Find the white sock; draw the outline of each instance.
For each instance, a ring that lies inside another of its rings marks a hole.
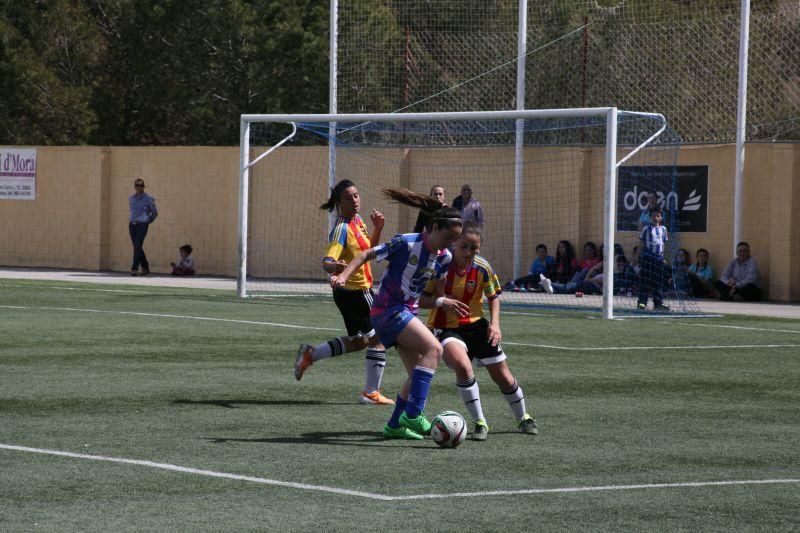
[[[466,380],[457,380],[456,382],[460,396],[473,421],[484,420],[484,416],[482,410],[479,388],[474,376]]]
[[[502,393],[514,415],[518,421],[522,420],[526,412],[526,409],[523,390],[519,386],[517,382],[515,382],[511,391],[507,392],[501,390]]]
[[[366,391],[370,392],[375,391],[380,389],[383,374],[386,362],[386,349],[368,348],[366,353],[365,362],[365,375]]]
[[[314,347],[313,358],[314,361],[326,358],[341,355],[345,352],[345,343],[344,345],[345,338],[341,337],[338,337],[322,343]]]

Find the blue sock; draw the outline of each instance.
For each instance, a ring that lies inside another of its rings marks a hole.
[[[416,418],[424,410],[429,390],[435,371],[432,369],[420,366],[416,366],[413,372],[410,390],[406,408],[406,413],[409,418]]]
[[[407,401],[401,398],[399,394],[397,394],[395,406],[391,416],[388,422],[388,426],[392,428],[400,428],[399,419],[400,415],[403,413],[407,404]]]

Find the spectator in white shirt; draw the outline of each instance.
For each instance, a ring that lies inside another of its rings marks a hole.
[[[172,275],[177,276],[195,275],[196,271],[193,259],[191,256],[193,250],[190,244],[185,244],[179,248],[180,258],[178,262],[171,262],[172,270]]]
[[[740,241],[737,246],[737,256],[728,265],[715,285],[721,300],[748,301],[759,301],[762,297],[762,290],[760,286],[758,265],[755,259],[751,257],[749,243]]]

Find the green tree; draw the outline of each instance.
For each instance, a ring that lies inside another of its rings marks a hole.
[[[64,0],[56,0],[49,2],[0,2],[0,144],[81,144],[87,142],[96,124],[96,117],[91,108],[92,83],[97,65],[102,61],[104,50],[102,36],[97,31],[89,12],[82,5]]]
[[[320,112],[327,108],[327,4],[312,0],[300,0],[295,2],[227,0],[97,0],[93,7],[99,25],[108,40],[109,56],[96,97],[100,125],[96,139],[101,144],[238,144],[240,113]]]

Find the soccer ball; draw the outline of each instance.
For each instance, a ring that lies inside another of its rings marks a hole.
[[[465,440],[467,429],[465,419],[459,413],[452,411],[445,411],[434,417],[432,421],[431,432],[431,437],[438,446],[448,448],[455,448]]]

